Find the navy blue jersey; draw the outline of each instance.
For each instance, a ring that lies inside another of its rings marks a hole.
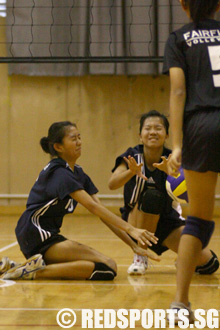
[[[170,68],[175,67],[182,68],[185,74],[187,95],[185,107],[185,112],[200,110],[216,109],[220,109],[220,22],[212,19],[208,19],[200,22],[196,27],[194,23],[188,24],[177,30],[171,33],[168,39],[165,50],[164,59],[163,73],[168,74]]]
[[[152,171],[149,170],[146,165],[144,160],[143,149],[143,145],[138,145],[133,148],[128,148],[126,152],[121,155],[116,159],[115,166],[112,171],[113,173],[116,168],[120,165],[123,160],[123,157],[133,156],[138,164],[143,163],[142,172],[148,179],[147,181],[143,179],[136,175],[133,176],[124,186],[124,208],[121,208],[121,212],[124,219],[126,220],[129,213],[134,207],[138,201],[142,192],[150,186],[152,187],[152,185],[158,190],[163,193],[166,198],[166,204],[164,209],[162,213],[164,215],[172,213],[174,209],[173,206],[175,203],[175,209],[178,204],[173,202],[173,201],[168,194],[166,190],[166,181],[167,175],[162,171],[156,168]],[[162,155],[168,157],[171,152],[172,151],[164,147]],[[126,164],[127,168],[129,166]]]
[[[33,250],[54,234],[59,233],[62,223],[64,215],[68,213],[72,213],[76,207],[77,202],[70,197],[70,194],[78,190],[85,190],[90,195],[97,193],[98,191],[88,175],[86,175],[81,167],[76,164],[73,171],[65,161],[59,157],[50,161],[46,167],[41,172],[37,180],[31,190],[28,198],[26,211],[22,215],[19,220],[16,229],[16,235],[21,248],[22,252],[26,253]]]

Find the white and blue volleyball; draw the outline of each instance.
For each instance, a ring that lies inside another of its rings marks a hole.
[[[166,188],[167,192],[172,199],[180,203],[186,203],[188,202],[188,198],[187,191],[186,183],[184,175],[183,170],[184,169],[180,168],[180,172],[178,176],[176,177],[175,177],[168,175],[167,177],[166,184]]]

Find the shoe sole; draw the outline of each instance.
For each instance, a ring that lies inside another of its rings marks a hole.
[[[36,260],[40,257],[42,257],[42,255],[41,254],[37,254],[33,256],[28,259],[26,259],[26,261],[8,270],[7,273],[8,274],[13,272],[17,269],[26,265],[26,264]],[[4,278],[3,277],[6,272],[1,276],[0,277],[0,278]]]

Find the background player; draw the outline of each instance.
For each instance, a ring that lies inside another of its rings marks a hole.
[[[97,189],[89,177],[85,174],[83,170],[76,162],[81,154],[81,137],[76,125],[68,121],[66,122],[58,122],[51,125],[47,137],[42,138],[40,142],[43,150],[51,155],[53,158],[41,172],[37,180],[31,190],[27,203],[27,208],[20,218],[16,228],[16,235],[20,248],[24,255],[28,260],[22,265],[12,268],[3,274],[3,279],[19,279],[48,278],[106,280],[112,280],[116,275],[116,263],[111,259],[89,247],[68,239],[59,234],[60,228],[62,226],[63,216],[68,213],[72,213],[76,207],[77,203],[81,203],[85,207],[92,213],[100,217],[104,223],[105,223],[135,251],[146,254],[145,250],[137,246],[130,237],[137,239],[140,244],[151,244],[150,241],[156,243],[157,239],[154,235],[145,230],[136,229],[131,225],[126,223],[120,218],[102,206],[96,195]],[[9,269],[11,266],[10,261],[8,263]]]
[[[116,159],[115,165],[112,176],[109,181],[109,189],[115,189],[124,186],[124,207],[121,208],[122,218],[138,228],[143,228],[154,232],[159,239],[158,244],[149,247],[160,256],[166,249],[170,249],[177,253],[181,234],[185,225],[185,221],[181,216],[181,209],[180,204],[173,201],[168,194],[165,186],[167,174],[158,169],[166,170],[166,163],[163,157],[169,157],[171,150],[167,149],[164,145],[169,133],[169,123],[166,117],[155,109],[142,115],[140,119],[140,139],[142,143],[132,148],[130,148]],[[219,266],[218,260],[215,254],[206,248],[200,255],[197,265],[201,265],[201,267],[197,267],[196,271],[202,274],[209,274],[217,270]],[[128,269],[128,274],[132,275],[137,274],[145,274],[147,267],[147,259],[146,257],[135,254],[133,262]]]
[[[191,19],[191,22],[171,34],[166,45],[163,73],[169,73],[171,82],[170,105],[172,139],[173,151],[169,163],[169,173],[176,173],[182,161],[188,191],[189,203],[189,213],[180,243],[178,253],[177,286],[175,301],[170,307],[176,309],[183,308],[188,309],[190,322],[193,322],[194,317],[190,307],[188,294],[191,280],[201,252],[208,244],[214,229],[213,215],[216,183],[218,172],[220,172],[220,55],[220,22],[214,20],[214,15],[220,5],[219,0],[180,0],[183,9]],[[182,145],[182,131],[183,133],[183,148]]]

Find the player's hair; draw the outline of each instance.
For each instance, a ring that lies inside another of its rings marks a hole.
[[[62,141],[66,133],[66,129],[68,126],[72,126],[77,127],[75,123],[71,123],[70,121],[63,121],[59,122],[56,122],[51,125],[48,131],[48,136],[46,137],[42,137],[40,141],[40,144],[44,152],[51,154],[51,156],[55,156],[58,155],[56,150],[54,148],[54,143],[62,143]]]
[[[148,112],[141,115],[140,120],[140,127],[139,129],[140,135],[145,121],[145,120],[150,117],[158,117],[162,119],[165,129],[167,134],[169,134],[169,122],[166,116],[165,115],[160,113],[160,112],[156,110],[152,110]]]
[[[189,7],[190,15],[194,23],[197,24],[201,21],[211,16],[215,11],[218,5],[219,1],[220,0],[185,0],[185,3],[188,4]]]

